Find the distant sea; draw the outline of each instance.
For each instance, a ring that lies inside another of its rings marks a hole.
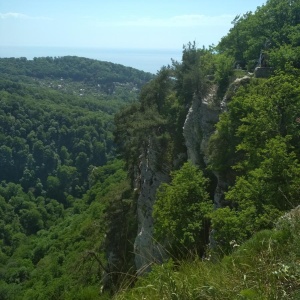
[[[171,58],[177,61],[181,61],[182,49],[116,49],[94,48],[78,48],[56,47],[26,47],[0,46],[0,58],[9,57],[25,57],[28,59],[32,59],[35,57],[44,57],[48,56],[57,57],[70,55],[75,56],[83,57],[116,63],[131,67],[148,72],[155,73],[163,66],[171,65]]]

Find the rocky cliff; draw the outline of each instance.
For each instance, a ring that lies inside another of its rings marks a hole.
[[[245,77],[238,78],[233,81],[229,86],[225,95],[220,103],[219,109],[219,113],[225,112],[227,110],[227,106],[230,101],[237,91],[241,86],[244,86],[250,83],[251,77],[249,76],[243,76]],[[213,170],[213,173],[217,180],[217,183],[214,194],[214,204],[216,208],[224,206],[224,192],[227,191],[228,187],[228,180],[227,176],[228,174],[221,173]],[[215,128],[214,130],[210,132],[210,134],[214,133]],[[209,135],[208,138],[209,140]]]
[[[137,274],[141,274],[149,270],[153,262],[158,262],[162,260],[164,256],[164,252],[162,247],[154,243],[153,236],[153,223],[152,212],[156,191],[160,184],[160,183],[169,181],[168,171],[161,168],[158,169],[157,146],[149,136],[147,148],[139,158],[139,165],[135,171],[135,189],[139,193],[137,204],[138,232],[134,243],[135,261],[137,272]]]
[[[191,106],[188,112],[183,128],[183,134],[185,139],[185,143],[187,148],[188,159],[194,164],[198,165],[207,164],[208,160],[207,151],[207,145],[209,138],[215,129],[215,124],[217,123],[220,111],[220,108],[214,104],[217,92],[217,86],[212,86],[206,96],[202,99],[196,96],[194,98]]]
[[[153,224],[152,211],[155,200],[155,194],[157,189],[161,183],[170,181],[169,171],[160,166],[158,169],[158,154],[160,150],[153,139],[149,136],[148,145],[145,151],[139,156],[139,164],[135,171],[135,189],[139,194],[137,204],[138,230],[134,245],[135,257],[135,263],[138,275],[150,269],[152,263],[161,261],[165,256],[162,246],[157,245],[153,240]],[[215,125],[219,119],[219,114],[227,109],[227,104],[240,86],[250,82],[250,77],[246,76],[235,80],[230,86],[227,93],[219,105],[216,105],[217,101],[217,88],[214,84],[210,89],[206,96],[202,98],[195,96],[188,112],[186,118],[183,128],[183,134],[187,151],[187,158],[194,164],[204,168],[206,167],[209,161],[207,146],[210,137],[215,130]],[[223,195],[227,188],[226,180],[223,175],[216,172],[213,172],[217,180],[214,195],[215,208],[222,206]]]

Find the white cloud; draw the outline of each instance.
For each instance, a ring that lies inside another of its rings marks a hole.
[[[28,15],[20,13],[10,12],[8,13],[0,13],[0,19],[13,19],[30,20],[51,20],[51,18],[41,16],[37,17],[28,16]]]
[[[18,19],[29,19],[29,16],[25,15],[26,14],[17,13],[13,13],[9,12],[11,13],[0,13],[0,19],[7,19],[11,18]]]
[[[138,27],[202,27],[213,26],[228,25],[233,20],[234,16],[232,15],[208,16],[206,15],[182,15],[163,19],[147,18],[134,19],[130,20],[112,21],[102,21],[98,22],[98,25],[103,26],[123,27],[124,26],[133,27],[137,26]]]
[[[176,16],[168,20],[168,23],[172,26],[178,24],[178,26],[186,26],[184,27],[193,26],[210,26],[228,24],[226,23],[231,22],[234,17],[235,16],[229,15],[214,16],[198,15],[183,15],[181,16]]]

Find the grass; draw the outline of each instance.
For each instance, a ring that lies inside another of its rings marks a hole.
[[[180,262],[176,264],[171,260],[165,264],[155,266],[147,276],[139,278],[133,288],[124,288],[115,296],[115,300],[152,299],[179,300],[216,299],[229,300],[252,299],[258,300],[271,299],[300,299],[300,218],[292,222],[284,220],[275,230],[266,230],[259,232],[245,243],[237,248],[232,254],[217,261],[199,259]]]

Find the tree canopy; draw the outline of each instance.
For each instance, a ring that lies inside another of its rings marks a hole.
[[[173,61],[171,66],[164,67],[155,75],[118,65],[78,57],[12,58],[0,58],[0,299],[107,299],[112,296],[105,291],[114,292],[135,280],[133,243],[137,230],[137,200],[141,191],[133,188],[136,180],[145,180],[139,177],[140,159],[148,154],[150,144],[157,162],[150,171],[166,175],[170,182],[162,182],[156,193],[153,211],[154,233],[153,242],[165,246],[175,262],[164,265],[166,284],[172,292],[170,298],[174,299],[177,287],[172,278],[181,259],[200,257],[206,259],[229,255],[240,245],[253,236],[253,248],[251,253],[262,253],[266,257],[277,247],[283,254],[287,251],[278,246],[280,240],[294,246],[297,240],[290,229],[270,233],[280,216],[299,204],[300,179],[300,100],[299,79],[300,35],[299,26],[300,0],[268,0],[265,5],[234,18],[230,32],[216,46],[197,48],[194,41],[183,46],[181,61]],[[187,149],[182,130],[188,114],[192,112],[195,102],[219,114],[219,119],[208,142],[203,143],[202,121],[197,119],[196,151],[203,158],[197,167],[187,161]],[[292,297],[293,288],[299,287],[299,273],[296,267],[276,270],[273,262],[279,260],[273,255],[269,275],[280,291],[277,295]],[[181,299],[195,299],[195,295],[204,299],[218,298],[216,286],[203,284]],[[264,295],[249,288],[244,269],[249,267],[248,258],[240,264],[244,288],[237,297]],[[273,71],[265,79],[252,74],[256,67],[269,68]],[[224,271],[235,267],[240,258],[224,258]],[[267,250],[262,249],[266,239],[274,236],[278,239],[270,242]],[[294,261],[299,261],[298,252],[293,252]],[[214,272],[215,265],[209,262],[210,271]],[[146,287],[154,290],[154,285],[150,284]]]

